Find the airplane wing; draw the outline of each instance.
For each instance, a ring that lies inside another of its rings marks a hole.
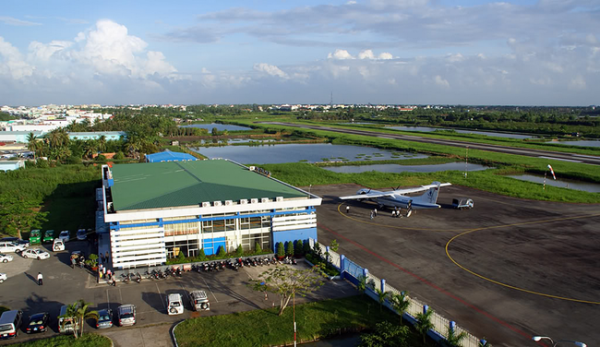
[[[391,196],[395,195],[397,191],[390,191],[388,192],[377,192],[361,194],[348,196],[343,196],[339,198],[342,200],[363,199],[368,199],[387,196]]]
[[[424,191],[429,189],[438,187],[437,184],[432,184],[414,188],[398,189],[398,190],[383,192],[376,192],[340,197],[341,200],[364,199],[368,199],[381,197],[398,195],[402,195]],[[442,187],[451,185],[451,183],[441,183],[439,186]]]
[[[437,184],[429,184],[431,185],[420,186],[422,187],[413,188],[399,189],[394,191],[394,193],[401,195],[409,194],[411,193],[415,193],[428,190],[429,189],[438,187],[438,186]],[[452,183],[440,183],[439,187],[443,187],[452,185],[450,184]]]

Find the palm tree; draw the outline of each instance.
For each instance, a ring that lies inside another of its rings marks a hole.
[[[37,152],[40,148],[41,147],[39,142],[38,142],[34,133],[32,132],[30,132],[27,137],[27,147],[29,150],[34,152],[34,159]]]
[[[410,304],[410,302],[408,298],[408,294],[405,292],[400,293],[402,294],[396,294],[392,295],[391,302],[394,309],[400,316],[400,325],[403,325],[403,318],[402,320],[403,315],[406,311],[408,308]]]
[[[460,347],[460,341],[466,338],[467,337],[467,333],[463,331],[457,335],[455,330],[450,327],[448,327],[447,335],[446,340],[446,344],[450,347]]]
[[[106,149],[106,137],[107,136],[103,135],[98,139],[98,150],[102,152],[104,152]]]
[[[89,318],[93,318],[97,320],[98,320],[98,312],[96,311],[88,311],[89,306],[93,303],[91,303],[85,302],[82,298],[75,303],[77,306],[76,317],[79,319],[80,323],[81,330],[80,334],[82,337],[85,323],[85,320]]]
[[[367,285],[367,280],[366,276],[362,275],[358,277],[358,281],[357,288],[358,292],[364,295]]]
[[[431,321],[433,310],[429,308],[426,312],[420,313],[416,315],[417,322],[415,326],[415,327],[419,333],[423,336],[423,340],[424,344],[426,342],[426,338],[428,331],[432,329],[433,325]]]
[[[382,309],[384,303],[386,299],[390,294],[389,292],[385,292],[378,289],[375,289],[375,291],[378,296],[378,300],[380,304],[380,311],[381,313]]]
[[[68,320],[69,319],[77,319],[78,306],[78,302],[75,302],[75,303],[68,305],[65,314],[58,317],[59,318],[63,318],[62,322],[62,326],[61,329],[64,329],[64,325]],[[76,324],[74,324],[73,330],[73,334],[76,339],[78,337],[78,333]]]

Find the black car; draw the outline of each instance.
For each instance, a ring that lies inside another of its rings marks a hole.
[[[96,323],[96,327],[99,329],[103,329],[112,327],[113,325],[113,314],[111,309],[104,309],[98,311],[98,319]]]
[[[30,315],[30,319],[29,323],[26,328],[26,333],[30,334],[31,333],[43,332],[47,331],[48,325],[49,315],[46,311],[42,313],[35,314],[31,316]]]

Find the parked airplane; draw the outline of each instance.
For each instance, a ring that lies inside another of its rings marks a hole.
[[[383,192],[369,189],[360,189],[356,195],[339,197],[343,200],[368,200],[376,202],[380,207],[392,207],[407,208],[409,211],[413,209],[419,209],[440,208],[441,206],[437,204],[437,200],[440,187],[448,186],[452,185],[449,183],[431,182],[433,184],[422,186],[417,188],[395,189],[392,191]],[[405,196],[405,194],[415,193],[425,191],[425,193],[419,196]]]

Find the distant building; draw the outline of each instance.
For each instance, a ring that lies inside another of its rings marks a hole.
[[[20,168],[25,168],[25,160],[0,160],[0,171],[11,171],[16,170]]]
[[[103,135],[107,141],[120,140],[126,138],[126,133],[122,131],[105,131],[103,132],[72,132],[68,133],[70,140],[96,140],[100,139]]]
[[[27,143],[29,134],[33,133],[35,137],[39,139],[42,138],[45,132],[39,131],[0,131],[0,142],[4,142]]]

